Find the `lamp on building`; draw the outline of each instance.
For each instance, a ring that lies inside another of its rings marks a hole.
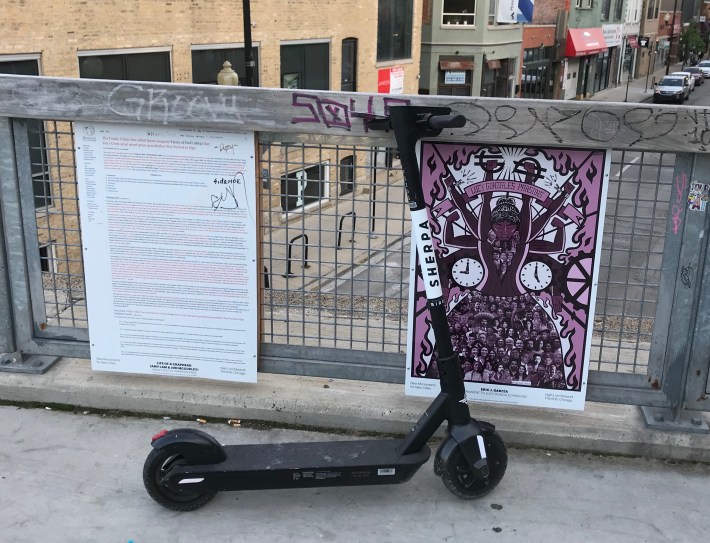
[[[671,19],[671,17],[669,11],[668,13],[667,11],[664,18],[664,22],[667,28],[667,25],[668,27]]]
[[[237,73],[233,70],[229,61],[225,61],[223,64],[223,68],[220,71],[217,76],[217,84],[220,85],[239,86],[239,78]]]

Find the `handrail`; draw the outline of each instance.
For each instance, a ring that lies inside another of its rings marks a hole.
[[[463,115],[468,120],[464,127],[446,132],[474,143],[517,145],[539,145],[590,148],[610,147],[641,151],[710,153],[710,108],[701,107],[579,101],[563,101],[434,96],[394,95],[184,84],[0,75],[0,116],[75,121],[135,123],[280,133],[307,141],[323,141],[323,135],[341,143],[360,142],[365,136],[371,145],[393,144],[393,134],[368,131],[365,121],[388,112],[390,106],[405,104],[450,107],[454,113]]]

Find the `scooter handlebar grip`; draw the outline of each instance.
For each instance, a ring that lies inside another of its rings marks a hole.
[[[367,121],[367,126],[370,130],[377,131],[386,131],[392,128],[390,118],[384,118],[382,119],[371,119]]]
[[[459,114],[455,115],[435,115],[428,118],[427,123],[428,127],[434,130],[449,128],[459,128],[465,126],[466,122],[466,118],[462,115]]]

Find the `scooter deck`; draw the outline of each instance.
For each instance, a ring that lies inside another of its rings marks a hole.
[[[199,487],[209,490],[242,490],[390,484],[406,482],[429,459],[431,452],[428,446],[413,454],[401,455],[396,452],[400,440],[358,440],[354,441],[339,441],[225,446],[226,460],[216,464],[178,466],[167,475],[167,484],[176,489],[195,490]]]

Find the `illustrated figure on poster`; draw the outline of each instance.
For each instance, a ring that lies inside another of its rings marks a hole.
[[[482,146],[434,142],[423,144],[421,156],[423,186],[432,221],[432,232],[441,267],[442,286],[453,344],[466,363],[465,380],[518,386],[580,390],[586,330],[593,287],[591,282],[602,190],[605,153],[601,151]],[[416,305],[412,376],[425,376],[432,368],[433,340],[419,296]]]

